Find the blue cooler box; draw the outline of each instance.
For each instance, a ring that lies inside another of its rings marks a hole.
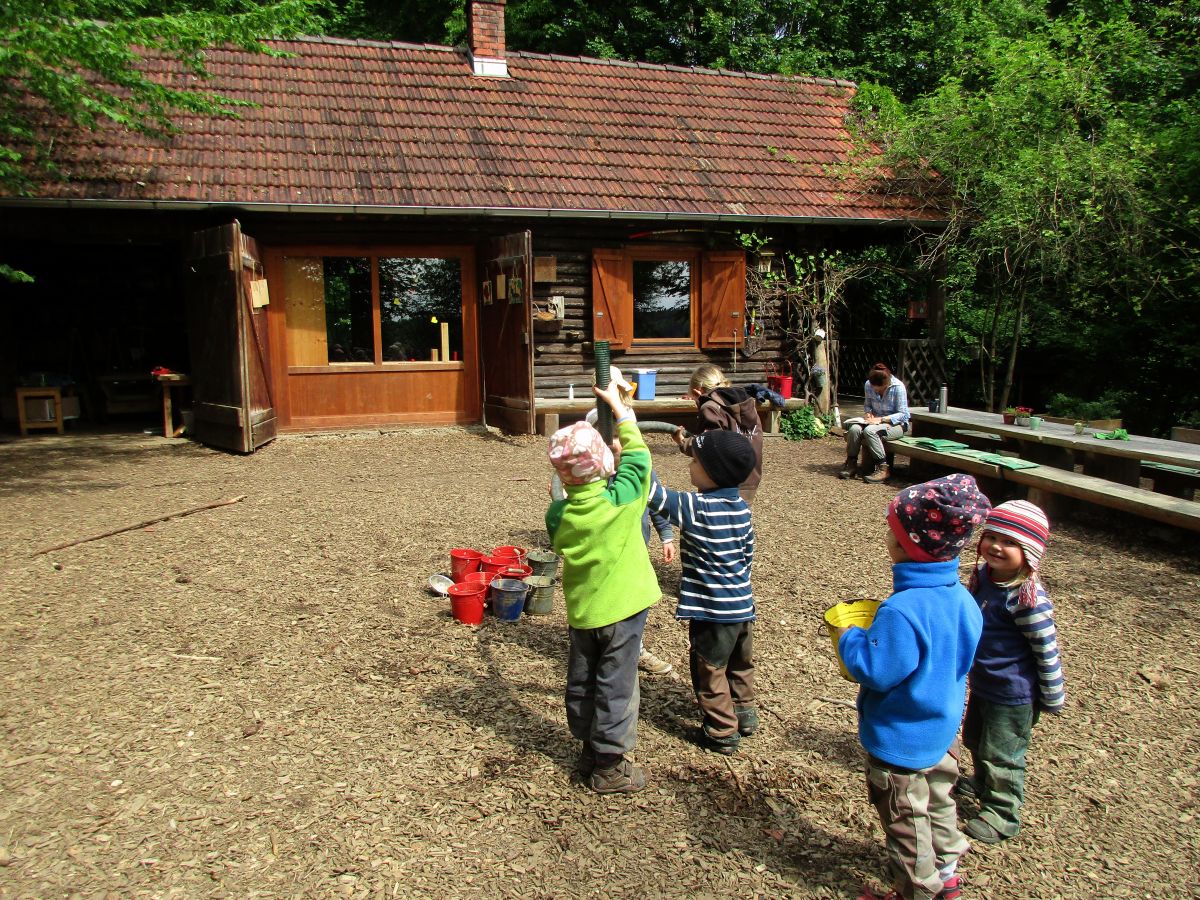
[[[655,395],[657,370],[647,369],[637,369],[636,395],[636,399],[641,400],[655,400]]]

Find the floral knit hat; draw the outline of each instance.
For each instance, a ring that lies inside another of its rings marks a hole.
[[[1049,523],[1045,512],[1036,505],[1024,500],[1003,502],[990,511],[983,526],[983,530],[1008,537],[1020,546],[1024,554],[1025,564],[1030,569],[1030,576],[1023,581],[1017,596],[1017,607],[1023,609],[1033,608],[1037,603],[1038,569],[1049,538]],[[973,593],[977,586],[980,567],[979,545],[976,547],[976,562],[968,587]]]
[[[967,544],[975,527],[982,523],[991,506],[990,501],[979,489],[973,477],[966,474],[954,474],[902,489],[890,503],[887,512],[887,521],[898,542],[910,558],[918,562],[948,561],[955,558]]]
[[[611,448],[606,445],[599,431],[585,421],[580,421],[559,429],[550,437],[548,452],[550,461],[564,485],[582,485],[606,478],[615,471],[614,458]]]

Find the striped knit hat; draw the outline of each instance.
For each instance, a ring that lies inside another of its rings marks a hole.
[[[1026,564],[1031,573],[1021,586],[1018,596],[1018,607],[1027,609],[1036,605],[1038,579],[1037,572],[1049,538],[1049,524],[1047,516],[1041,508],[1027,501],[1017,500],[999,504],[990,511],[982,530],[1008,537],[1022,548]],[[973,593],[978,579],[978,564],[969,586]],[[979,550],[977,545],[977,562],[979,557]]]

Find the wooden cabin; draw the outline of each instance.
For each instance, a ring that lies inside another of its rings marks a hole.
[[[466,48],[324,39],[272,43],[288,56],[268,57],[225,47],[207,55],[213,92],[253,103],[234,118],[177,117],[178,132],[160,139],[105,125],[92,134],[47,123],[39,147],[70,177],[38,180],[31,195],[0,197],[6,263],[35,274],[33,285],[0,284],[4,359],[0,387],[6,394],[32,371],[65,371],[97,408],[108,400],[94,385],[125,377],[134,393],[152,366],[162,365],[191,376],[195,436],[213,445],[248,453],[279,432],[399,424],[489,423],[520,434],[534,431],[538,410],[591,385],[594,341],[607,340],[625,371],[654,370],[658,396],[678,397],[696,364],[715,361],[738,382],[763,382],[765,367],[788,353],[777,315],[747,303],[747,284],[762,260],[745,252],[742,234],[766,236],[773,252],[902,240],[908,227],[934,217],[901,198],[876,194],[837,172],[850,150],[844,122],[855,90],[853,83],[513,52],[504,45],[504,0],[468,1],[469,42]],[[145,66],[164,80],[180,77],[178,65],[150,55]]]

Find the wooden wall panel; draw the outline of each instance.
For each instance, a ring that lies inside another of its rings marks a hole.
[[[290,428],[417,422],[442,424],[479,421],[478,397],[465,370],[459,369],[393,372],[388,371],[293,373],[288,376],[289,407],[291,412]]]

